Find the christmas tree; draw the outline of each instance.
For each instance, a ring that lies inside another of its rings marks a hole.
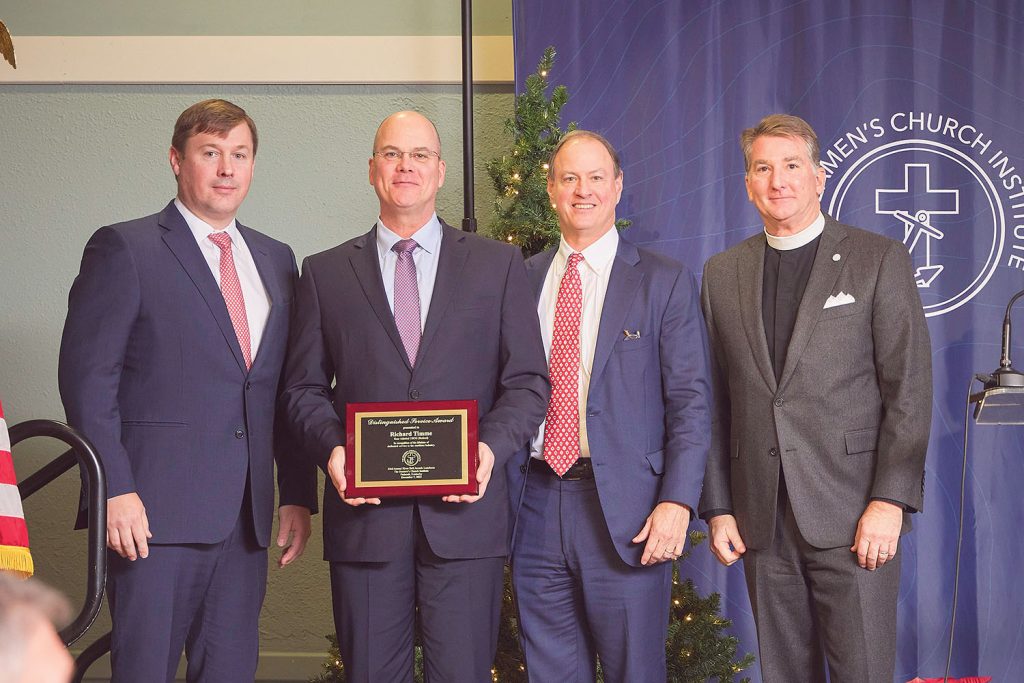
[[[549,79],[555,56],[554,47],[548,47],[535,73],[528,77],[525,92],[517,96],[515,112],[505,125],[513,140],[512,150],[486,164],[498,194],[495,204],[496,220],[490,231],[492,237],[520,246],[526,254],[534,254],[557,244],[560,236],[557,219],[546,192],[548,162],[551,152],[563,134],[577,127],[570,122],[564,132],[559,127],[561,109],[569,99],[565,86],[556,86],[548,97]],[[732,623],[719,615],[720,597],[717,593],[701,598],[691,579],[680,579],[679,563],[687,557],[691,549],[706,539],[704,532],[690,531],[690,546],[673,568],[673,583],[666,654],[669,683],[701,683],[714,678],[719,683],[736,683],[736,675],[752,665],[755,656],[748,654],[736,660],[738,640],[724,632]],[[506,568],[502,614],[492,680],[499,683],[527,683],[527,674],[521,650],[518,622],[508,569]],[[334,634],[328,636],[331,648],[321,674],[310,683],[345,683],[345,673]],[[415,656],[415,681],[422,681],[422,650],[417,640]],[[629,221],[616,221],[618,228],[628,227]],[[598,681],[602,680],[598,666]],[[749,683],[748,677],[739,683]]]
[[[496,190],[495,220],[490,230],[491,237],[521,246],[527,257],[557,245],[560,237],[557,217],[546,194],[548,163],[551,153],[563,135],[577,127],[576,122],[570,122],[564,131],[559,127],[561,111],[568,100],[568,91],[564,85],[556,86],[548,96],[549,78],[556,54],[552,46],[545,51],[536,71],[527,78],[525,91],[516,97],[514,115],[506,121],[506,131],[512,136],[513,146],[507,153],[490,161],[486,167]],[[629,220],[618,220],[616,224],[621,230],[630,224]]]

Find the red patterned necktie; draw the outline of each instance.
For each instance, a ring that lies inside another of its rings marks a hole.
[[[250,334],[243,294],[233,258],[231,237],[224,231],[210,233],[209,238],[221,250],[220,263],[220,286],[245,362],[247,370],[252,364]]]
[[[551,385],[551,396],[545,420],[543,448],[543,458],[559,476],[564,475],[580,456],[579,431],[579,396],[580,332],[582,301],[582,287],[578,264],[584,260],[582,254],[574,253],[569,256],[567,269],[561,281],[556,302],[550,357],[549,373]]]
[[[418,245],[416,241],[411,239],[403,239],[395,243],[392,248],[397,255],[394,283],[394,302],[393,309],[394,319],[411,365],[415,366],[421,335],[421,312],[417,281],[417,275],[413,252]]]

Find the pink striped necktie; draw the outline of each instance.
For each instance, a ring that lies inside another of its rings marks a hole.
[[[231,236],[224,231],[210,233],[209,238],[221,251],[220,262],[220,286],[235,333],[242,352],[247,370],[252,364],[250,334],[242,289],[233,258]]]
[[[395,323],[408,356],[410,365],[415,366],[421,337],[421,311],[418,290],[416,266],[413,257],[413,252],[418,245],[416,241],[411,239],[403,239],[394,244],[392,249],[397,255],[394,282],[394,303],[393,310]]]
[[[579,397],[580,335],[582,300],[582,285],[578,266],[584,259],[581,253],[572,253],[568,260],[568,265],[561,281],[556,301],[550,357],[549,373],[551,385],[551,396],[545,420],[543,444],[543,458],[559,476],[564,475],[580,456],[579,429]]]

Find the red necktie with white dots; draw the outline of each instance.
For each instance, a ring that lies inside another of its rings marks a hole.
[[[220,248],[220,286],[242,353],[247,369],[252,365],[250,334],[242,289],[233,258],[231,237],[224,231],[209,234],[209,239]]]
[[[578,265],[584,260],[582,254],[574,253],[569,256],[567,269],[561,281],[556,302],[550,358],[549,374],[551,383],[551,396],[545,420],[543,451],[543,458],[559,476],[564,475],[580,456],[579,431],[579,392],[580,334],[582,299],[582,286]]]

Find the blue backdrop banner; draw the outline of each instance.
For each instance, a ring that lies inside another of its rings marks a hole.
[[[1001,317],[1010,296],[1024,285],[1024,5],[1017,0],[927,2],[882,0],[732,2],[704,0],[514,0],[514,22],[517,86],[521,88],[549,44],[559,52],[551,78],[570,89],[563,119],[603,133],[622,153],[625,188],[617,215],[634,221],[627,238],[681,260],[699,274],[706,259],[763,228],[745,192],[739,134],[770,112],[794,113],[809,121],[819,135],[827,178],[822,207],[835,218],[903,241],[911,253],[932,339],[935,388],[924,510],[899,548],[904,555],[899,611],[897,681],[942,676],[950,627],[966,397],[973,374],[998,367]],[[1022,427],[970,426],[964,548],[952,676],[990,675],[997,682],[1024,680],[1024,536]],[[757,650],[741,567],[721,568],[703,547],[683,567],[703,591],[719,591],[743,652]]]

